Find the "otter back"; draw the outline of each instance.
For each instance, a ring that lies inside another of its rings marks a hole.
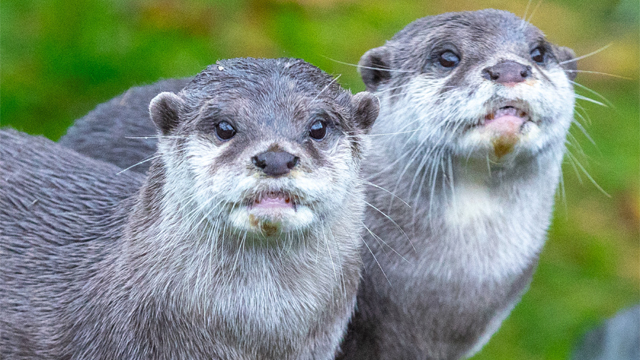
[[[187,85],[191,78],[186,79],[169,79],[145,86],[133,87],[122,94],[100,105],[83,117],[75,121],[73,125],[58,142],[64,146],[71,148],[84,155],[97,159],[112,163],[124,169],[134,166],[131,170],[145,174],[150,165],[150,161],[146,161],[155,153],[157,141],[155,128],[149,118],[148,104],[155,96],[164,91],[177,92]]]
[[[2,312],[0,319],[0,353],[4,359],[31,358],[63,358],[74,338],[92,337],[88,327],[105,325],[99,323],[97,314],[109,312],[115,314],[123,310],[119,305],[98,296],[103,283],[112,279],[96,275],[110,268],[119,252],[126,219],[133,206],[132,196],[142,184],[144,178],[136,173],[118,174],[120,169],[113,165],[87,158],[41,137],[33,137],[10,130],[0,130],[0,227],[0,246],[2,257],[0,264],[0,301]],[[121,329],[114,329],[112,337],[101,339],[102,343],[113,342],[113,346],[126,339]],[[109,276],[118,275],[113,268]]]

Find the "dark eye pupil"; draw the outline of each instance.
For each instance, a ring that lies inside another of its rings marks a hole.
[[[539,63],[544,63],[544,56],[545,52],[543,48],[537,47],[531,53],[531,59],[536,62]]]
[[[311,137],[317,140],[319,140],[323,139],[326,135],[327,128],[326,127],[326,123],[323,121],[316,121],[311,127],[309,133]]]
[[[222,140],[226,140],[230,139],[236,134],[236,130],[227,122],[224,121],[217,124],[216,123],[215,131],[217,136]]]
[[[458,64],[460,60],[459,56],[454,53],[450,51],[446,51],[442,53],[439,56],[438,60],[441,65],[446,68],[452,68],[458,65]]]

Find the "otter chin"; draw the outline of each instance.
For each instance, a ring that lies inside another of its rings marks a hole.
[[[520,101],[508,101],[492,108],[473,125],[469,127],[467,133],[462,135],[461,143],[468,142],[466,146],[472,149],[477,148],[484,148],[490,158],[494,161],[500,161],[508,154],[513,153],[516,146],[525,147],[530,143],[534,141],[536,137],[540,136],[539,126],[530,114],[531,111],[528,103]]]
[[[316,217],[311,208],[304,203],[304,196],[293,195],[291,191],[278,190],[274,190],[253,195],[247,198],[242,205],[237,209],[232,211],[229,216],[233,224],[238,230],[250,232],[254,234],[269,237],[297,231],[303,231],[311,226]]]

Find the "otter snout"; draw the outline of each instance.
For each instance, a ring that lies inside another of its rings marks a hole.
[[[485,79],[493,81],[500,84],[513,84],[523,82],[532,75],[531,66],[527,66],[511,60],[507,60],[490,67],[488,67],[482,70],[482,75]]]
[[[275,177],[288,174],[299,162],[299,157],[293,155],[284,151],[267,151],[252,157],[252,161],[255,166],[262,170],[266,175]]]

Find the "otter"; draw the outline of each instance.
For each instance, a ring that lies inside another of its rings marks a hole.
[[[490,9],[473,12],[449,13],[418,19],[399,32],[383,46],[368,51],[360,60],[359,71],[367,89],[379,98],[381,110],[371,138],[374,149],[365,164],[365,173],[371,185],[367,190],[365,245],[362,255],[365,269],[357,303],[357,310],[342,347],[342,359],[457,359],[470,356],[479,350],[499,327],[526,290],[535,270],[551,219],[555,192],[558,185],[567,132],[573,118],[574,96],[572,81],[577,73],[574,51],[550,43],[537,28],[509,12]],[[126,128],[137,119],[116,116],[109,119],[116,128]],[[73,136],[92,137],[90,123]],[[90,113],[82,122],[96,122]],[[117,151],[135,152],[134,147]]]
[[[361,269],[360,232],[364,203],[359,168],[367,146],[366,135],[376,118],[379,105],[368,92],[352,95],[319,69],[298,59],[231,59],[200,72],[180,93],[162,92],[149,103],[150,117],[159,131],[158,149],[146,177],[84,156],[45,139],[32,137],[9,130],[0,131],[0,220],[2,252],[0,294],[3,315],[0,320],[0,352],[3,358],[161,359],[333,359],[354,307]]]
[[[573,50],[550,43],[536,27],[508,12],[489,9],[472,12],[449,13],[418,19],[404,28],[382,46],[365,52],[359,63],[359,71],[368,91],[376,94],[381,103],[380,115],[372,133],[375,143],[365,167],[366,178],[377,186],[367,190],[368,201],[377,211],[367,211],[365,223],[373,235],[364,239],[371,252],[363,250],[365,273],[358,297],[358,309],[343,347],[343,359],[458,359],[468,357],[479,351],[508,315],[528,287],[543,247],[552,215],[555,192],[559,182],[567,132],[572,122],[575,97],[572,82],[577,71]]]

